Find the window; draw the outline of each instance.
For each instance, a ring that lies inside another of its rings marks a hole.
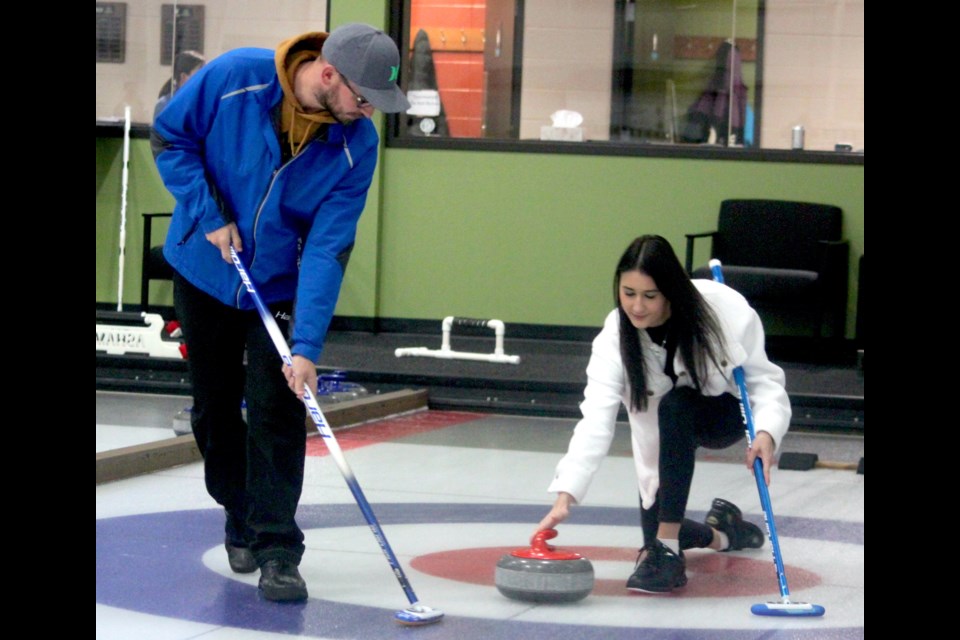
[[[172,79],[175,54],[195,50],[208,60],[234,48],[248,46],[275,49],[280,42],[307,31],[327,29],[328,0],[285,0],[281,3],[258,0],[239,2],[232,0],[209,0],[187,4],[160,0],[130,0],[121,3],[97,2],[97,88],[96,115],[99,134],[114,135],[125,115],[125,107],[130,106],[134,135],[146,135],[146,125],[150,123],[159,92]]]
[[[163,4],[161,10],[161,17],[160,60],[162,65],[172,65],[176,54],[185,51],[195,51],[201,54],[204,52],[204,27],[205,7],[201,5],[176,5],[176,20],[174,20],[174,4]]]
[[[450,145],[450,141],[521,143],[548,141],[598,143],[651,150],[792,150],[797,140],[796,128],[801,127],[804,150],[861,157],[864,144],[863,99],[863,0],[586,0],[559,3],[552,0],[396,0],[396,35],[409,56],[402,80],[415,108],[398,117],[389,142],[398,146]]]

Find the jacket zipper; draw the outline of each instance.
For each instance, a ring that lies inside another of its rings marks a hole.
[[[299,153],[273,172],[270,183],[257,209],[253,225],[254,247],[257,245],[256,238],[259,218],[280,173],[298,159],[304,156],[306,152],[316,141],[311,140],[305,148]],[[343,148],[349,167],[352,169],[354,165],[352,156],[347,143],[347,137],[343,133]],[[236,307],[240,309],[240,295],[245,289],[241,282],[235,294]],[[252,273],[257,249],[253,249],[253,257],[246,267],[250,273]]]
[[[312,140],[299,154],[288,161],[279,168],[274,170],[268,187],[258,206],[253,225],[253,243],[254,247],[250,261],[246,266],[249,273],[252,273],[256,256],[257,236],[258,223],[265,204],[281,172],[303,155],[313,142]],[[240,295],[245,289],[241,281],[235,295],[236,307],[240,309]]]

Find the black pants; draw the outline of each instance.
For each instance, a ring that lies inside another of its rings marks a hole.
[[[700,446],[712,449],[727,448],[745,437],[745,428],[738,399],[729,393],[718,396],[704,396],[691,387],[679,387],[669,392],[662,398],[658,410],[660,437],[659,468],[659,488],[655,502],[650,509],[641,508],[641,522],[645,543],[654,540],[660,522],[681,524],[679,539],[681,549],[708,546],[713,538],[710,526],[684,518],[693,477],[696,449]]]
[[[226,510],[226,541],[237,546],[249,546],[260,565],[273,558],[299,563],[304,550],[303,535],[294,518],[302,489],[306,443],[305,406],[287,386],[279,355],[256,311],[242,311],[226,306],[174,274],[174,305],[185,339],[193,392],[192,429],[204,461],[206,487],[210,495]],[[287,332],[292,304],[271,305],[282,331]],[[241,404],[246,399],[247,420],[242,419]]]

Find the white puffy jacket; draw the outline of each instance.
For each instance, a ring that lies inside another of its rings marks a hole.
[[[645,356],[649,397],[647,409],[641,412],[630,408],[628,377],[621,361],[618,309],[607,316],[600,334],[593,341],[591,357],[587,369],[588,381],[580,408],[583,416],[576,426],[565,456],[560,460],[548,491],[570,493],[579,504],[585,496],[593,477],[610,448],[621,402],[628,410],[632,448],[641,498],[645,509],[653,506],[659,485],[658,457],[659,453],[658,407],[661,399],[675,385],[664,372],[666,350],[650,341],[646,331],[639,331]],[[706,380],[701,380],[702,394],[716,396],[728,392],[736,397],[740,395],[731,372],[737,366],[743,367],[756,430],[769,432],[778,448],[789,426],[791,411],[783,370],[767,358],[764,331],[759,317],[743,296],[725,285],[708,280],[692,281],[716,314],[724,339],[725,355],[719,371],[711,362]],[[694,386],[678,353],[673,361],[678,386]]]

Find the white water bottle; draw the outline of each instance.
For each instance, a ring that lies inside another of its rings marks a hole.
[[[797,125],[792,128],[791,148],[794,150],[804,150],[804,143],[805,131],[803,125]]]

